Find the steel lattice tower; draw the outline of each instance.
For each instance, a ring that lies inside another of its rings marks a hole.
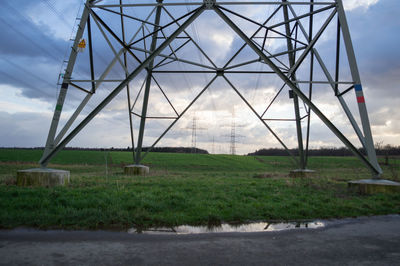
[[[142,153],[146,122],[150,119],[167,119],[172,121],[162,134],[153,142],[152,149],[216,80],[224,81],[242,100],[271,134],[287,151],[298,169],[307,169],[311,116],[317,116],[341,142],[349,149],[370,169],[375,177],[383,173],[377,161],[362,87],[342,0],[242,1],[169,1],[87,0],[79,24],[66,68],[62,75],[61,87],[48,136],[44,153],[40,163],[43,167],[106,107],[122,90],[126,91],[134,163],[139,165],[147,153]],[[218,17],[243,44],[225,63],[216,63],[189,30],[190,26],[203,16]],[[280,80],[281,86],[275,97],[266,102],[264,112],[257,111],[231,77],[241,74],[266,76]],[[267,117],[277,97],[288,90],[295,117],[279,119],[283,121],[293,121],[296,127],[299,156],[294,156],[279,135],[270,125],[270,120],[280,120]],[[160,80],[160,75],[176,76],[180,78],[184,75],[206,74],[210,77],[206,84],[187,106],[179,111]],[[317,86],[324,90],[342,109],[349,124],[368,156],[363,155],[349,139],[313,101]],[[173,116],[149,116],[150,91],[155,87],[160,91],[173,112]],[[67,95],[72,88],[84,92],[84,97],[61,129],[57,130]],[[92,98],[101,88],[102,84],[113,84],[112,90],[85,116],[82,111]],[[107,66],[100,70],[97,60],[102,52],[95,51],[100,37],[112,52],[112,58],[106,57]],[[332,48],[328,60],[320,50],[318,44],[324,41],[324,36],[336,36],[335,41],[328,41]],[[81,57],[88,67],[86,78],[77,78],[81,70],[74,66]],[[250,7],[268,8],[264,15],[256,17],[246,13]],[[78,52],[78,45],[86,35],[88,56],[83,58]],[[350,98],[358,107],[358,114],[352,111],[345,99],[351,93],[356,95]],[[191,57],[191,53],[182,53],[189,47],[203,59],[199,61]],[[137,140],[134,135],[133,119],[139,119]],[[133,84],[140,74],[145,76],[141,87]],[[260,71],[250,67],[255,64],[265,66],[268,70]],[[270,49],[268,43],[278,43],[280,49]],[[113,70],[123,74],[116,78],[110,76]],[[185,68],[173,68],[178,62]],[[348,72],[343,73],[343,64],[348,68]],[[141,102],[140,111],[136,111],[138,102]],[[240,61],[245,50],[247,55]]]

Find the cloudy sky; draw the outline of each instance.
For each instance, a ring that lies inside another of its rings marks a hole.
[[[82,11],[82,0],[61,1],[51,0],[33,1],[0,1],[0,30],[2,34],[0,45],[0,147],[31,147],[44,146],[59,90],[57,84],[63,61],[68,59],[76,18]],[[395,0],[343,0],[352,37],[370,118],[374,141],[400,146],[400,52],[398,48],[400,21],[400,3]],[[218,77],[210,87],[156,146],[192,146],[192,121],[196,120],[197,147],[216,153],[229,153],[232,125],[235,124],[237,154],[245,154],[261,148],[280,147],[278,143],[222,77]],[[126,90],[123,90],[105,109],[82,130],[68,146],[95,147],[131,147],[130,141]],[[216,15],[206,11],[187,32],[197,41],[217,66],[222,66],[243,43]],[[212,78],[211,74],[182,75],[178,76],[156,74],[155,76],[179,114]],[[226,75],[257,111],[260,115],[281,86],[279,79],[266,75]],[[356,146],[360,146],[355,135],[349,126],[331,89],[323,86],[315,87],[315,98],[317,105]],[[323,146],[344,146],[316,117],[312,115],[311,124],[310,147],[315,148]],[[113,54],[101,33],[93,22],[95,68],[97,77],[112,59]],[[174,116],[174,112],[157,86],[152,84],[148,116]],[[265,117],[290,119],[294,117],[293,105],[285,88]],[[295,123],[268,121],[268,125],[284,140],[288,147],[296,147]],[[145,146],[151,145],[172,121],[151,119],[146,126]],[[331,53],[332,40],[335,36],[335,31],[328,27],[326,34],[322,36],[317,47],[328,64],[334,62],[335,55]],[[60,125],[68,119],[85,94],[71,87],[64,107]],[[117,84],[107,83],[100,86],[77,122],[90,112]],[[73,75],[73,79],[86,79],[89,74],[87,65],[88,53],[86,48],[79,56]],[[250,17],[263,21],[266,12],[272,13],[272,8],[250,7],[243,11]],[[201,63],[208,61],[195,49],[189,47],[181,51],[179,56]],[[146,75],[142,73],[130,83],[134,101]],[[345,97],[357,120],[358,115],[354,93],[350,92]],[[118,64],[109,73],[108,79],[122,79],[125,74]],[[279,51],[280,43],[271,39],[266,44],[271,51]],[[103,15],[111,29],[119,22],[115,17]],[[132,13],[142,18],[146,17],[152,9],[144,8]],[[240,55],[247,60],[258,58],[252,51],[245,51]],[[138,101],[132,111],[140,113],[143,94],[139,94]],[[137,24],[127,22],[128,34],[133,34]],[[242,29],[254,33],[254,25],[242,24]],[[258,64],[253,70],[268,71],[268,67]],[[177,70],[191,68],[181,63],[175,65]],[[137,134],[138,118],[134,117],[135,136]],[[187,12],[186,6],[184,10],[171,9],[171,13]],[[348,73],[344,65],[341,73],[345,78]],[[172,46],[177,48],[182,40],[177,40]],[[305,107],[301,104],[301,113],[305,115]],[[110,38],[110,42],[119,49],[115,41]],[[168,21],[165,13],[161,23]],[[127,70],[135,69],[134,63]]]

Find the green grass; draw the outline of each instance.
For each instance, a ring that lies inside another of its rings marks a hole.
[[[132,227],[165,226],[187,224],[195,225],[225,222],[241,222],[261,220],[298,220],[324,218],[332,218],[400,213],[400,194],[381,194],[365,196],[347,192],[347,181],[371,177],[368,171],[355,157],[310,157],[309,167],[317,171],[318,175],[312,178],[302,179],[290,179],[287,174],[293,167],[288,157],[256,157],[221,155],[150,153],[143,163],[151,167],[151,175],[146,177],[131,177],[123,175],[121,166],[131,162],[131,154],[127,152],[76,151],[63,151],[54,159],[49,167],[71,170],[71,182],[67,187],[44,188],[27,188],[15,186],[16,170],[38,167],[35,163],[40,159],[41,151],[27,150],[1,149],[0,154],[0,228],[11,228],[22,226],[41,228],[87,229],[112,229],[121,230]],[[390,166],[384,166],[384,178],[399,181],[400,159],[393,159]],[[106,175],[105,157],[113,164],[108,166]],[[262,174],[265,178],[253,178]]]

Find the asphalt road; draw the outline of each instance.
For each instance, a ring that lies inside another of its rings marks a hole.
[[[8,231],[0,230],[0,265],[400,265],[400,215],[390,215],[329,221],[324,228],[314,229],[302,229],[274,232],[244,233],[225,233],[181,235],[157,235],[131,234],[119,232],[89,231],[40,231],[21,229]]]

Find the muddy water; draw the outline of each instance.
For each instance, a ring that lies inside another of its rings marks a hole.
[[[325,223],[321,221],[313,221],[315,222],[293,223],[271,223],[261,222],[244,224],[234,225],[224,223],[219,226],[195,226],[183,225],[175,227],[169,227],[149,228],[145,230],[142,230],[134,228],[129,229],[128,233],[158,234],[191,234],[214,233],[241,232],[266,232],[287,230],[300,229],[313,229],[325,227]]]

